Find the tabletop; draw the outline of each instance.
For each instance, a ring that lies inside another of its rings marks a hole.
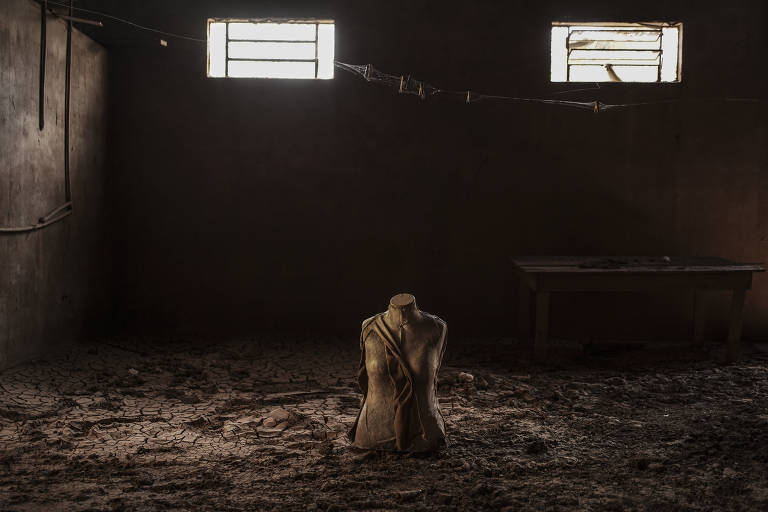
[[[763,264],[753,263],[739,263],[716,257],[677,257],[655,256],[526,256],[512,258],[512,263],[521,271],[527,273],[660,273],[668,272],[683,273],[764,272]]]

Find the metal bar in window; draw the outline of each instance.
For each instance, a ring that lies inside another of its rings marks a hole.
[[[627,28],[612,26],[599,27],[590,25],[573,25],[568,29],[573,32],[589,32],[609,34],[612,33],[639,34],[647,34],[654,33],[658,34],[661,28]]]
[[[662,72],[663,50],[662,51],[663,46],[662,44],[663,38],[663,31],[660,31],[659,38],[660,49],[659,52],[659,60],[657,78],[657,82],[661,83],[662,76]]]
[[[311,40],[293,40],[259,39],[255,39],[233,38],[229,38],[228,41],[235,42],[258,42],[281,43],[311,43]]]
[[[574,49],[569,53],[575,58],[598,59],[602,58],[623,59],[627,60],[644,59],[646,60],[659,58],[660,50],[590,50]]]
[[[621,50],[569,50],[569,61],[580,60],[605,61],[658,61],[660,53],[658,50],[647,51]]]
[[[595,41],[585,40],[578,40],[570,41],[568,45],[568,50],[657,50],[661,50],[661,39],[654,41],[626,41],[604,40]]]
[[[571,31],[569,26],[569,31],[568,35],[566,39],[567,57],[566,58],[566,82],[570,81],[570,64],[569,66],[568,61],[570,58],[570,45]]]
[[[659,65],[651,62],[638,62],[622,61],[612,62],[595,60],[591,61],[580,60],[569,63],[569,66],[601,66],[606,64],[610,64],[614,66],[629,66],[652,67],[656,68]]]
[[[642,28],[623,28],[610,26],[604,27],[598,27],[586,25],[571,26],[569,31],[576,33],[589,32],[607,34],[625,34],[623,35],[632,34],[640,34],[646,36],[650,34],[658,33],[660,29]]]
[[[568,60],[569,64],[583,64],[587,65],[592,64],[617,64],[621,65],[625,64],[629,65],[633,64],[648,65],[659,65],[659,58],[649,59],[627,59],[606,57],[598,58],[584,58],[576,57]]]
[[[621,31],[615,30],[595,31],[583,30],[575,30],[570,32],[569,40],[582,41],[580,40],[595,41],[657,41],[661,35],[659,31],[629,31],[623,30]]]
[[[643,29],[647,28],[656,29],[664,27],[674,27],[680,23],[674,22],[645,22],[641,23],[627,22],[600,22],[582,23],[574,26],[571,22],[552,22],[552,26],[566,26],[570,27],[575,26],[606,27],[606,28],[623,27],[628,27],[631,29]]]
[[[229,61],[236,61],[259,62],[316,62],[316,59],[281,59],[277,58],[271,59],[265,59],[237,58],[230,58]]]
[[[225,47],[225,77],[229,77],[229,23],[225,23],[225,34],[226,32],[225,39],[226,42]]]
[[[319,29],[318,28],[318,24],[315,24],[315,78],[317,78],[318,74],[318,38],[319,40],[318,33]]]

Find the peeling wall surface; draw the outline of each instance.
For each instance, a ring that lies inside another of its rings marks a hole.
[[[190,2],[181,13],[172,2],[156,2],[151,20],[173,30],[204,37],[206,17],[312,17],[336,19],[336,58],[344,62],[373,65],[394,74],[408,74],[446,88],[507,95],[627,103],[679,98],[682,102],[615,110],[600,114],[548,105],[481,102],[468,105],[459,100],[405,96],[340,71],[330,81],[206,79],[205,45],[171,39],[166,49],[158,44],[116,49],[115,163],[121,238],[118,249],[118,315],[123,329],[186,332],[254,332],[264,328],[354,331],[368,315],[384,309],[391,294],[413,292],[422,307],[445,317],[454,332],[514,334],[518,291],[507,259],[512,255],[711,255],[744,262],[768,261],[768,172],[766,168],[766,131],[765,2],[674,1],[618,2],[522,1],[477,3],[406,1],[379,6],[368,2],[230,2]],[[684,22],[681,84],[601,84],[601,89],[565,94],[570,89],[594,88],[594,84],[551,84],[549,80],[551,21],[647,21],[660,19]],[[554,294],[551,311],[553,337],[682,338],[691,334],[692,293],[660,294]],[[756,275],[746,306],[745,338],[768,337],[768,275]],[[710,336],[723,336],[727,327],[728,293],[712,292],[707,297]],[[741,103],[704,98],[762,97],[763,103]],[[109,7],[120,13],[119,1]]]
[[[28,234],[0,234],[0,369],[58,349],[63,345],[102,330],[111,313],[108,215],[106,199],[107,53],[104,48],[78,31],[73,29],[72,46],[70,158],[73,214],[59,223]],[[40,6],[29,0],[1,0],[0,5],[0,227],[34,225],[39,218],[65,202],[64,157],[64,111],[66,27],[62,20],[49,16],[47,23],[47,55],[45,101],[45,128],[40,132],[38,125],[39,62],[40,56]]]

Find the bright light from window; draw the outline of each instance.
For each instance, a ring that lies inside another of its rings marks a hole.
[[[332,79],[334,75],[334,22],[326,20],[297,20],[276,22],[208,19],[208,68],[207,75],[211,77],[258,78]]]
[[[682,29],[682,23],[560,23],[555,22],[552,27],[551,42],[551,82],[679,82]]]

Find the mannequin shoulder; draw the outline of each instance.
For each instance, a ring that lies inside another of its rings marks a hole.
[[[373,323],[376,319],[378,317],[382,314],[380,313],[366,319],[362,322],[361,328],[362,332],[364,332],[368,331],[372,327]]]
[[[443,328],[447,327],[447,323],[436,315],[422,312],[423,315],[425,316],[434,323],[434,324]]]
[[[442,335],[445,335],[447,328],[447,323],[436,315],[425,313],[423,314],[431,321],[434,326],[435,330]]]

